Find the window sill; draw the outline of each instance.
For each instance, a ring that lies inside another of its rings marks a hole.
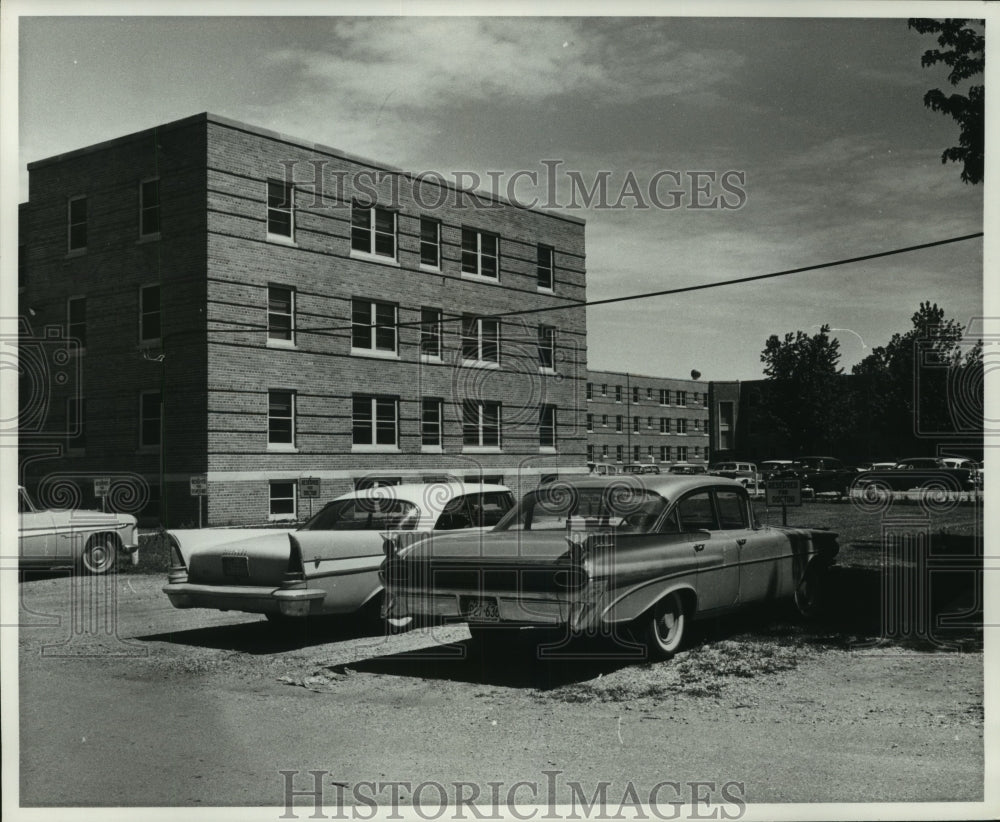
[[[352,347],[350,351],[351,356],[370,358],[394,360],[400,360],[400,355],[396,352],[384,351],[380,351],[376,349],[358,349]]]
[[[551,367],[540,366],[538,370],[540,374],[547,375],[557,375],[557,371]]]
[[[443,364],[444,361],[440,355],[436,355],[420,354],[420,362],[424,363],[433,364]]]
[[[158,241],[162,238],[160,232],[156,232],[149,234],[145,235],[141,235],[136,241],[136,245],[139,245]]]
[[[351,453],[401,453],[400,448],[396,446],[368,444],[362,445],[356,444],[352,444]]]
[[[86,248],[74,249],[68,250],[65,256],[66,259],[74,258],[79,257],[86,255],[88,249]]]
[[[293,522],[297,521],[297,516],[294,514],[270,514],[268,517],[268,521],[273,522]]]
[[[421,271],[439,274],[443,273],[442,269],[440,265],[436,266],[431,266],[424,263],[420,263],[419,267]]]
[[[266,242],[293,247],[298,247],[298,245],[294,238],[282,235],[267,233],[266,236]]]
[[[267,450],[270,453],[298,453],[298,448],[292,444],[282,444],[268,443]]]
[[[401,266],[399,262],[396,258],[367,252],[363,252],[351,249],[349,257],[353,259],[377,263],[393,267],[400,268]]]
[[[548,454],[553,454],[557,453],[557,448],[554,446],[539,446],[539,453]]]
[[[266,347],[291,350],[299,348],[298,347],[294,340],[284,340],[267,338]]]
[[[443,450],[442,446],[421,445],[421,453],[442,454]]]
[[[462,271],[461,274],[461,278],[473,281],[498,285],[500,284],[499,276],[495,277],[484,275],[471,273]]]
[[[463,446],[462,451],[463,454],[499,454],[503,452],[499,446]]]
[[[554,295],[554,288],[552,288],[541,286],[536,287],[537,292],[549,295]]]
[[[486,369],[499,369],[501,365],[497,362],[478,360],[471,360],[463,358],[461,362],[462,366],[469,367],[476,367]]]

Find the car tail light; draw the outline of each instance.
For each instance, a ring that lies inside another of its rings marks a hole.
[[[290,548],[288,566],[285,573],[283,581],[283,586],[304,582],[305,577],[301,546],[294,535],[289,534]]]
[[[179,544],[174,536],[167,534],[169,549],[169,559],[168,582],[170,584],[187,582],[188,574],[186,564],[180,549]]]

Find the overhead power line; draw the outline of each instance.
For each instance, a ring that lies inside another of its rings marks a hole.
[[[769,273],[627,295],[595,300],[569,302],[558,305],[485,314],[486,318],[495,319],[598,306],[691,292],[765,280],[892,256],[970,240],[984,236],[984,232],[976,232],[955,237],[794,268]],[[307,328],[297,327],[296,333],[314,333],[332,336],[348,336],[353,326],[340,324],[336,326]],[[266,326],[256,325],[251,328],[249,323],[213,320],[241,326],[229,329],[210,329],[214,331],[234,331],[265,330]],[[396,322],[395,328],[422,326],[422,321]],[[463,315],[442,316],[441,323],[461,320]]]

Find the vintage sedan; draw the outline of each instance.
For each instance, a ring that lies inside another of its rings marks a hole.
[[[481,534],[436,534],[410,544],[396,539],[387,540],[383,578],[386,584],[386,615],[393,618],[428,617],[467,621],[474,640],[485,643],[526,627],[556,627],[569,634],[626,632],[643,643],[652,657],[666,658],[681,648],[689,621],[719,614],[753,603],[789,598],[808,616],[817,612],[824,574],[838,551],[836,535],[828,531],[759,525],[746,490],[738,481],[708,475],[602,478],[591,477],[561,481],[530,493],[491,531]]]
[[[138,543],[135,517],[127,514],[107,513],[94,510],[64,509],[37,509],[25,488],[18,486],[19,528],[19,564],[25,568],[46,568],[69,567],[92,574],[104,574],[114,570],[120,553],[137,555]]]
[[[394,533],[408,534],[465,529],[480,531],[496,524],[514,505],[513,494],[504,486],[444,482],[428,484],[407,484],[352,491],[327,504],[297,531],[216,529],[170,531],[172,561],[165,592],[175,608],[208,608],[259,613],[274,621],[300,617],[352,613],[365,610],[377,615],[383,590],[378,574],[383,555],[383,539]]]
[[[968,467],[951,467],[942,459],[934,457],[913,457],[898,461],[892,468],[865,472],[859,476],[855,485],[864,491],[885,493],[916,490],[951,493],[973,491],[977,487],[975,469]]]

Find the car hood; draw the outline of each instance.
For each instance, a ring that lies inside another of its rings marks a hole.
[[[136,518],[128,514],[109,513],[96,510],[62,509],[49,509],[42,512],[52,517],[55,524],[62,524],[82,527],[123,526],[136,524]]]

